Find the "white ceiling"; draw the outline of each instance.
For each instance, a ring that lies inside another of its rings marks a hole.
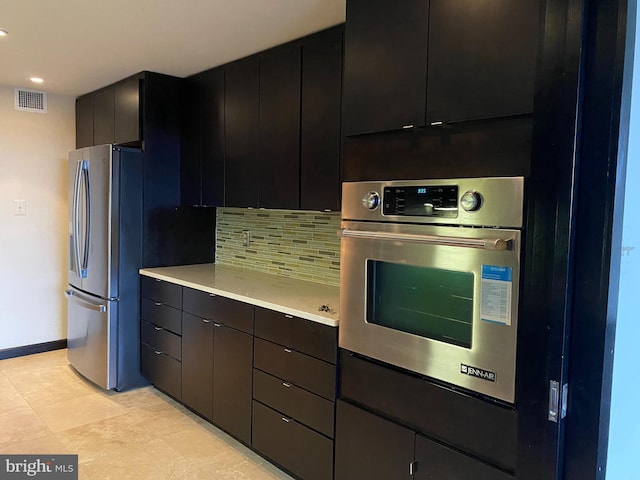
[[[342,22],[345,18],[345,0],[25,0],[0,0],[0,28],[9,32],[8,37],[0,37],[0,84],[37,89],[49,92],[78,96],[144,70],[184,77],[265,49]],[[46,81],[40,85],[31,84],[30,76],[40,76]]]

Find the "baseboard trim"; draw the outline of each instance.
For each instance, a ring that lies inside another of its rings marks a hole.
[[[61,349],[67,348],[67,338],[59,340],[23,346],[0,350],[0,360],[40,353]]]

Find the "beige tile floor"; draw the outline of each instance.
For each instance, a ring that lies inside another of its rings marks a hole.
[[[79,480],[137,479],[290,480],[288,476],[250,450],[152,387],[147,387],[120,393],[103,391],[81,377],[68,365],[65,349],[0,361],[0,454],[79,454]]]

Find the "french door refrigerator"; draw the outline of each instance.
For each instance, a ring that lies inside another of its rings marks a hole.
[[[122,390],[148,383],[140,374],[139,347],[139,287],[138,270],[142,262],[143,180],[142,153],[138,150],[102,145],[74,150],[69,155],[69,238],[68,289],[64,291],[68,302],[68,360],[79,373],[104,389]]]

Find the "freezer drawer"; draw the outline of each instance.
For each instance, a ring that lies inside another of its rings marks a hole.
[[[112,389],[116,387],[116,347],[118,302],[95,298],[71,288],[65,291],[68,302],[68,320],[67,324],[68,354],[68,360],[77,371],[94,383],[105,389]]]

